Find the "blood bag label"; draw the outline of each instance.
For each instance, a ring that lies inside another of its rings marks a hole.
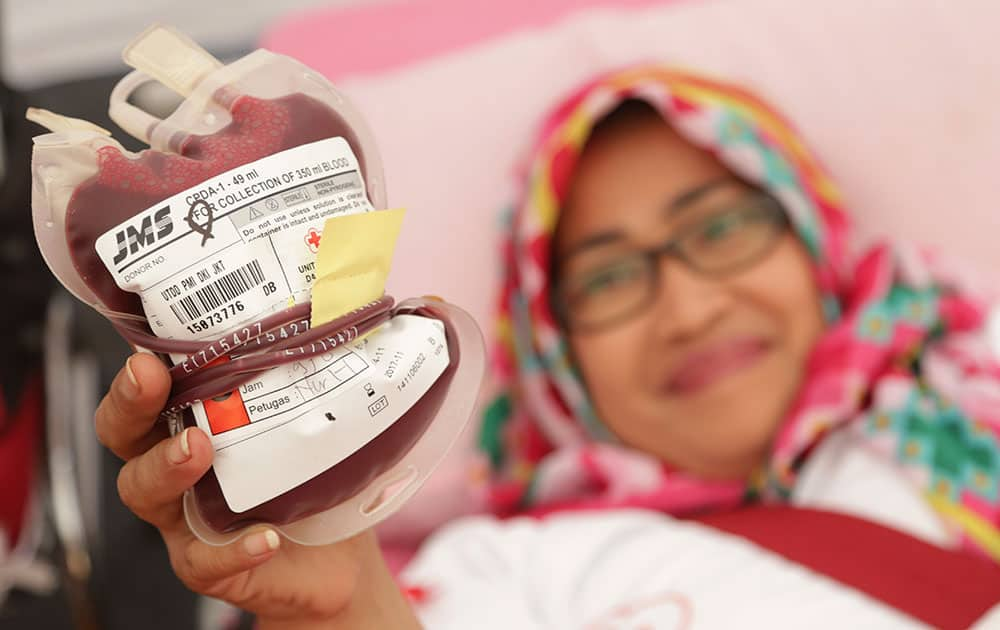
[[[94,248],[120,288],[138,294],[153,333],[164,338],[213,341],[271,313],[308,300],[316,275],[315,262],[326,218],[372,210],[357,160],[344,138],[329,138],[283,151],[210,178],[134,216],[99,237]],[[264,371],[229,394],[192,407],[198,425],[210,435],[217,454],[214,465],[226,501],[235,513],[250,509],[315,477],[362,447],[391,425],[428,390],[449,364],[443,325],[421,316],[398,316],[364,339],[325,354]]]
[[[121,289],[139,294],[152,331],[163,338],[211,339],[264,313],[288,306],[290,296],[296,302],[307,300],[315,274],[314,263],[326,218],[337,215],[371,211],[357,159],[344,139],[337,137],[295,147],[223,173],[178,194],[120,224],[97,239],[95,249]]]
[[[416,315],[398,315],[362,341],[330,353],[269,370],[237,389],[226,401],[208,401],[194,410],[200,426],[212,426],[212,416],[237,420],[237,426],[212,427],[223,431],[212,436],[217,451],[214,466],[228,504],[234,511],[241,512],[293,488],[346,458],[395,423],[438,379],[450,363],[443,324],[437,320]],[[234,398],[235,414],[212,414],[214,404],[228,404]]]

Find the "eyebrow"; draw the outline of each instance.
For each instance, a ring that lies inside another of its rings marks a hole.
[[[596,233],[574,244],[564,255],[559,257],[557,261],[565,261],[577,254],[588,249],[600,246],[619,242],[626,239],[624,232],[615,230]]]
[[[718,188],[735,183],[731,177],[720,177],[720,178],[708,181],[700,185],[694,187],[674,197],[666,207],[667,216],[672,216],[697,202],[697,201]]]

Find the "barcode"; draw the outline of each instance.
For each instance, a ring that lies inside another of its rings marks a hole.
[[[200,317],[224,305],[264,282],[264,277],[258,261],[254,260],[249,264],[242,266],[170,305],[170,307],[180,323],[183,324]]]

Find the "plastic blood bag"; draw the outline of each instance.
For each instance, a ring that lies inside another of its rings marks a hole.
[[[363,121],[326,80],[292,60],[261,49],[225,67],[176,31],[154,26],[125,48],[124,59],[136,68],[112,92],[109,113],[120,126],[152,147],[135,155],[124,150],[106,131],[88,123],[36,109],[28,116],[53,132],[36,138],[33,156],[33,212],[38,244],[51,270],[70,291],[105,315],[133,346],[159,354],[171,367],[172,391],[164,415],[173,432],[195,425],[209,433],[216,452],[213,467],[185,497],[185,511],[194,533],[210,543],[226,544],[246,525],[265,521],[300,543],[323,544],[352,535],[388,516],[413,494],[446,452],[471,414],[484,371],[482,336],[469,316],[453,305],[431,299],[396,302],[382,290],[402,212],[386,210],[379,157]],[[132,90],[156,80],[186,97],[182,105],[166,120],[157,119],[127,103]]]
[[[227,108],[232,120],[219,131],[206,135],[185,134],[182,139],[172,139],[176,153],[148,151],[137,157],[128,156],[117,146],[109,145],[97,148],[97,173],[74,190],[66,212],[66,236],[76,268],[94,293],[113,311],[140,313],[139,296],[120,289],[99,257],[94,254],[94,244],[98,237],[175,193],[197,186],[211,177],[283,150],[328,138],[345,137],[351,146],[359,146],[347,123],[331,109],[316,99],[301,93],[274,99],[260,99],[223,88],[212,94],[213,102]],[[153,221],[130,226],[116,233],[116,261],[135,255],[140,248],[173,232],[173,226],[155,219],[165,214],[153,215]],[[210,235],[213,197],[224,195],[211,190],[205,194],[204,203],[196,206],[191,222]],[[264,180],[260,185],[278,189],[284,183]],[[255,177],[251,168],[243,177]],[[206,208],[202,216],[197,213],[198,208]]]

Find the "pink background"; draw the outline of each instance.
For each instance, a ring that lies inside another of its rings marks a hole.
[[[630,8],[657,5],[675,4],[683,0],[513,0],[490,2],[463,0],[392,0],[337,9],[324,9],[303,12],[289,17],[264,36],[264,46],[308,62],[331,79],[348,75],[375,73],[453,51],[515,29],[550,25],[566,14],[578,10],[597,7]]]

